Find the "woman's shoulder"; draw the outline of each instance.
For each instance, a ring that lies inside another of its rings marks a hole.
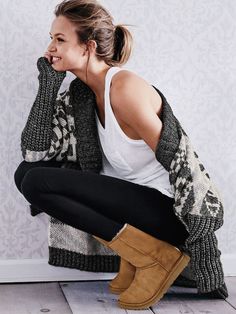
[[[131,98],[134,95],[138,96],[139,95],[151,102],[156,112],[158,112],[162,103],[162,99],[158,92],[154,89],[152,85],[141,76],[134,72],[129,70],[120,68],[121,70],[116,73],[113,77],[110,92],[111,90],[111,98],[119,97],[120,94],[123,93],[129,94]]]
[[[140,83],[138,84],[144,84],[142,85],[148,84],[146,80],[144,80],[141,76],[136,73],[132,71],[127,69],[119,68],[121,70],[119,71],[113,75],[112,82],[112,84],[119,86],[122,85],[129,83],[127,84],[134,84],[138,82]]]

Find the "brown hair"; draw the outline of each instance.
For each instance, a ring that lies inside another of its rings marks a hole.
[[[116,66],[125,64],[130,57],[133,45],[133,39],[131,34],[124,24],[120,24],[115,26],[113,24],[113,19],[110,13],[95,0],[65,0],[56,6],[54,13],[57,17],[61,15],[65,17],[77,26],[76,32],[77,32],[79,43],[86,43],[90,40],[95,40],[97,44],[96,53],[97,58],[105,61],[105,63],[111,66]]]

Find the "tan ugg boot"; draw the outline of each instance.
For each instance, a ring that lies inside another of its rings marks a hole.
[[[134,278],[136,267],[131,264],[127,261],[122,258],[120,260],[119,273],[113,278],[109,284],[109,289],[112,293],[117,294],[119,294],[124,291],[129,287],[132,282]],[[108,246],[109,242],[95,236],[93,237],[106,246]]]
[[[135,277],[130,286],[125,291],[121,293],[118,301],[120,308],[131,309],[144,309],[149,307],[160,300],[174,281],[182,271],[186,267],[190,260],[189,256],[180,251],[179,249],[144,232],[126,223],[126,226],[108,243],[108,247],[112,249],[122,257],[136,267]]]
[[[110,291],[115,294],[119,294],[123,292],[129,287],[133,280],[135,275],[136,267],[131,264],[127,261],[122,258],[121,259],[120,264],[119,271],[116,277],[110,282],[109,287]]]

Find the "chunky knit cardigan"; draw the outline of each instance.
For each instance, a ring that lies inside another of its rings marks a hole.
[[[160,139],[155,152],[156,159],[160,162],[169,173],[169,180],[174,189],[174,203],[173,210],[189,232],[189,236],[181,249],[187,252],[191,258],[190,267],[196,281],[197,288],[200,293],[219,291],[223,298],[227,297],[227,289],[224,282],[224,276],[215,231],[223,225],[223,207],[220,195],[193,148],[189,139],[164,96],[157,88],[153,86],[162,98],[163,109],[161,115],[163,126]],[[55,160],[62,162],[62,167],[71,168],[82,171],[90,171],[99,173],[102,168],[102,156],[98,141],[98,135],[95,117],[95,95],[89,87],[77,78],[71,82],[69,89],[59,95],[58,91],[65,76],[64,72],[56,72],[49,64],[46,58],[40,57],[37,63],[39,71],[39,88],[37,96],[31,110],[26,124],[21,135],[21,149],[24,160],[28,162],[47,161]],[[63,223],[50,216],[48,237],[49,249],[49,265],[77,268],[81,270],[113,272],[118,270],[119,257],[112,251],[101,244],[90,235]]]

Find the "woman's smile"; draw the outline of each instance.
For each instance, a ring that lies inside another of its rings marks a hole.
[[[61,59],[61,58],[56,56],[52,56],[51,59],[51,63],[53,64],[58,63]]]

